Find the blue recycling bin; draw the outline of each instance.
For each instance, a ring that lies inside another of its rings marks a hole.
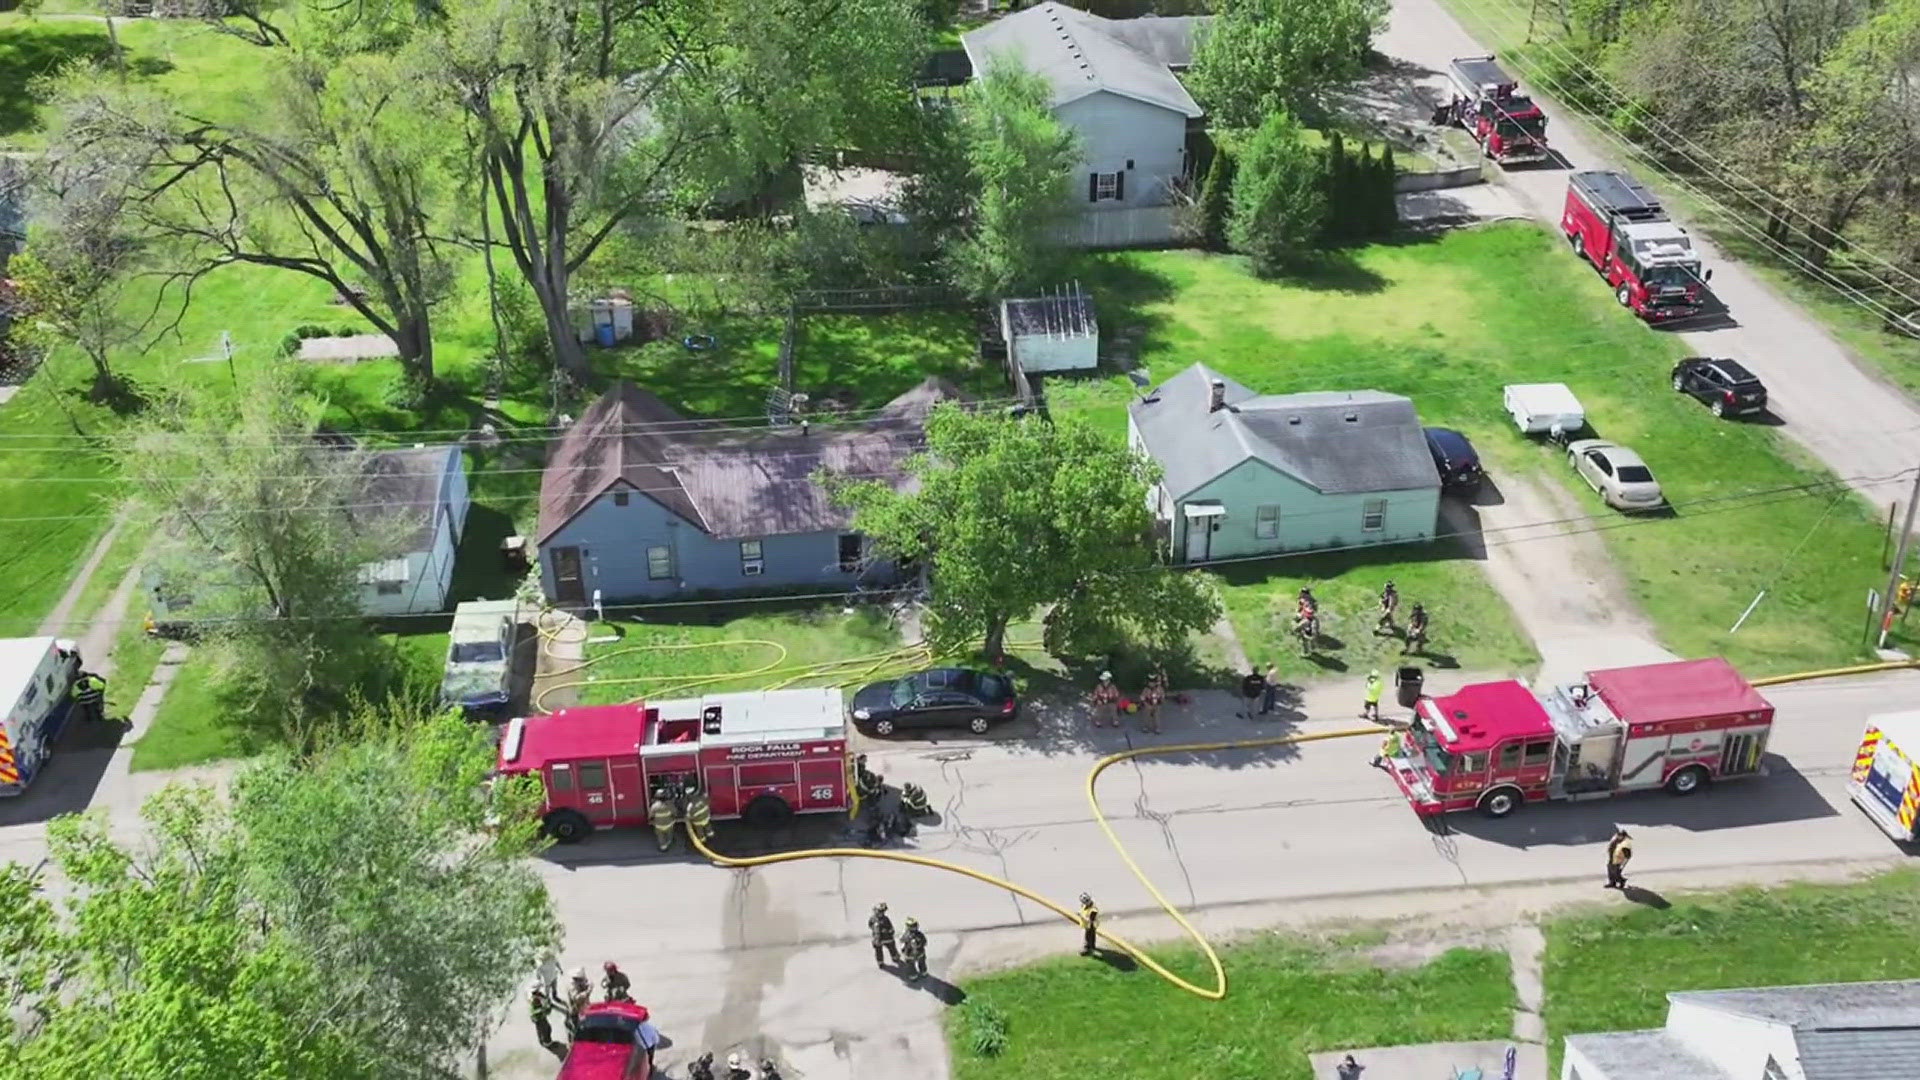
[[[603,347],[612,347],[615,343],[615,329],[611,322],[600,323],[595,326],[595,337],[597,344]]]

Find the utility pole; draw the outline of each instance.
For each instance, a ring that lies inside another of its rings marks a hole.
[[[234,389],[238,392],[239,386],[234,360],[234,347],[230,332],[223,330],[221,336],[221,344]]]
[[[1916,504],[1920,504],[1920,469],[1916,469],[1914,488],[1909,498],[1902,528],[1898,540],[1888,583],[1877,614],[1876,639],[1877,646],[1884,647],[1889,623],[1888,616],[1892,606],[1895,602],[1914,524]]]

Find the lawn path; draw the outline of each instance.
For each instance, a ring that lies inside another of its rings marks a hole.
[[[1546,1032],[1541,1013],[1544,997],[1543,957],[1546,946],[1544,935],[1536,923],[1522,922],[1508,928],[1507,946],[1512,978],[1518,1004],[1513,1017],[1513,1037],[1516,1041],[1531,1044],[1545,1044]]]
[[[60,600],[42,621],[38,631],[41,636],[59,635],[72,615],[73,610],[97,569],[106,556],[126,519],[123,509],[98,540],[86,561],[76,573]],[[104,658],[105,651],[83,651],[83,656],[92,659],[97,656]],[[111,642],[111,631],[106,641]]]

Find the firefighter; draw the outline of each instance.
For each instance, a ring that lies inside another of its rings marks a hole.
[[[1079,898],[1080,905],[1079,918],[1083,928],[1083,944],[1080,955],[1094,955],[1097,947],[1097,930],[1100,913],[1090,894],[1083,892]]]
[[[926,791],[917,784],[907,783],[902,788],[900,803],[901,811],[910,817],[925,817],[933,814]]]
[[[536,979],[529,988],[528,997],[529,1012],[539,1044],[544,1048],[554,1045],[552,1036],[553,1032],[550,1017],[554,1007],[554,1003],[545,986]]]
[[[760,1063],[760,1075],[759,1080],[782,1080],[775,1063],[771,1058],[765,1058]]]
[[[1143,729],[1150,734],[1160,732],[1159,721],[1160,710],[1165,701],[1166,679],[1164,668],[1157,663],[1149,676],[1141,694],[1141,700],[1143,715]]]
[[[1632,856],[1632,840],[1628,832],[1622,827],[1616,826],[1616,830],[1607,847],[1607,888],[1625,889],[1626,884],[1625,870]]]
[[[1379,704],[1383,691],[1384,684],[1378,669],[1373,669],[1368,675],[1365,686],[1365,694],[1361,714],[1361,718],[1379,721]]]
[[[1297,595],[1297,617],[1303,619],[1310,619],[1317,616],[1317,601],[1310,588],[1302,586]]]
[[[1092,707],[1092,725],[1096,728],[1109,725],[1119,727],[1117,707],[1120,696],[1110,671],[1101,671],[1098,681],[1090,696]]]
[[[882,902],[875,905],[867,922],[870,933],[876,966],[884,968],[883,952],[890,957],[895,965],[899,966],[901,957],[895,941],[895,930],[891,920],[887,913],[887,905]]]
[[[611,960],[603,963],[602,989],[604,1000],[611,1001],[633,1001],[630,993],[631,985],[630,978]]]
[[[1388,580],[1383,586],[1379,599],[1380,615],[1375,628],[1375,634],[1392,634],[1396,628],[1395,617],[1399,603],[1399,597],[1396,585],[1392,580]]]
[[[1383,741],[1380,751],[1373,758],[1371,762],[1372,767],[1379,768],[1387,767],[1386,763],[1389,759],[1399,756],[1402,751],[1403,741],[1403,733],[1401,729],[1395,727]]]
[[[1241,696],[1246,699],[1247,707],[1245,715],[1250,719],[1255,715],[1266,688],[1266,679],[1256,667],[1242,678],[1240,686]]]
[[[1423,604],[1416,602],[1411,609],[1406,638],[1402,651],[1403,655],[1412,652],[1424,652],[1428,642],[1429,618]]]
[[[573,970],[567,992],[567,1001],[564,1022],[570,1043],[577,1038],[581,1021],[587,1008],[591,1002],[591,994],[592,988],[585,967]]]
[[[712,834],[711,804],[708,795],[699,787],[690,781],[686,804],[686,820],[692,836],[704,844]]]
[[[727,1061],[727,1067],[726,1080],[751,1080],[751,1072],[746,1065],[744,1056],[738,1052],[729,1053]]]
[[[674,802],[670,799],[665,785],[656,786],[655,794],[649,809],[649,820],[655,835],[658,849],[663,852],[670,850],[674,841],[675,827],[679,819]]]
[[[907,918],[905,922],[901,945],[901,953],[909,980],[916,982],[927,975],[926,950],[926,938],[915,918]]]
[[[712,1070],[713,1056],[711,1052],[704,1052],[688,1064],[688,1073],[690,1080],[714,1080],[714,1075]]]
[[[72,685],[73,707],[82,721],[104,721],[104,698],[106,683],[104,678],[93,672],[81,671]]]
[[[856,790],[859,800],[864,804],[876,803],[884,793],[885,787],[883,777],[867,768],[867,755],[861,754],[855,758],[855,776]]]

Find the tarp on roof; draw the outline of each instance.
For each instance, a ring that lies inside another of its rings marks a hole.
[[[1603,670],[1589,673],[1588,682],[1616,714],[1629,723],[1647,723],[1768,710],[1773,707],[1723,658],[1706,658]]]

